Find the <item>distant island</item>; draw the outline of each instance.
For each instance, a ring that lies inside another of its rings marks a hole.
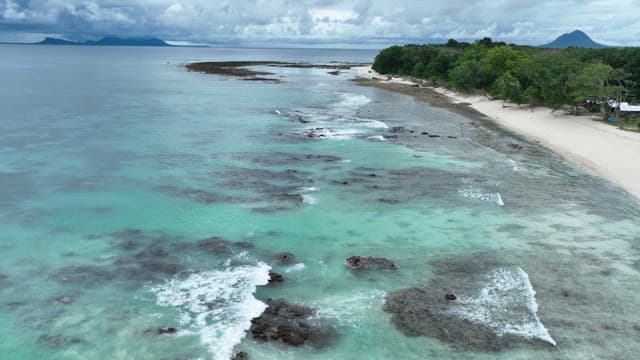
[[[608,46],[601,44],[597,43],[590,38],[587,34],[579,30],[572,31],[574,32],[564,34],[559,37],[555,40],[550,43],[539,46],[542,48],[554,48],[561,49],[573,47],[578,48],[589,48],[596,49],[605,48]]]
[[[78,42],[65,40],[56,38],[47,37],[43,40],[32,44],[37,45],[65,45],[88,46],[135,46],[158,47],[168,47],[173,46],[163,40],[155,38],[131,38],[105,37],[96,41],[92,41]]]

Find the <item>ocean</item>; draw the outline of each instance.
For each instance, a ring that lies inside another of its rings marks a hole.
[[[275,83],[188,72],[183,65],[191,61],[263,60],[293,62],[372,62],[376,51],[355,50],[72,47],[0,45],[0,359],[228,359],[241,350],[254,359],[634,359],[640,351],[640,203],[624,191],[527,140],[484,121],[419,102],[407,96],[356,84],[351,70],[334,75],[321,68],[254,67],[274,73]],[[290,346],[275,338],[260,342],[248,328],[274,300],[304,307],[302,325],[313,332],[303,346]],[[396,269],[352,269],[344,263],[351,256],[387,258]],[[267,285],[272,271],[283,276],[283,283]]]

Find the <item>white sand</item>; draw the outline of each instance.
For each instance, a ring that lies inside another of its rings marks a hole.
[[[370,79],[374,79],[394,83],[409,85],[415,85],[414,81],[402,77],[394,76],[383,75],[376,72],[376,71],[372,70],[371,66],[359,66],[357,67],[353,67],[350,69],[354,71],[359,75],[357,76]]]
[[[484,114],[502,126],[537,142],[549,149],[620,186],[636,197],[640,199],[640,134],[621,130],[606,124],[594,121],[591,116],[578,116],[568,115],[561,111],[555,112],[548,108],[538,107],[532,112],[529,107],[506,103],[501,100],[490,100],[482,96],[467,96],[440,88],[431,88],[447,96],[454,102],[468,103],[470,107]],[[386,81],[387,77],[365,69],[353,69],[364,77],[377,78]],[[397,79],[398,83],[415,84],[409,80]]]

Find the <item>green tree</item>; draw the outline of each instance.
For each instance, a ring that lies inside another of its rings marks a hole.
[[[396,72],[400,69],[403,50],[401,46],[392,46],[381,51],[376,57],[373,64],[372,68],[376,71],[382,74],[387,74]]]
[[[463,91],[469,91],[475,89],[479,89],[481,85],[481,66],[476,60],[471,60],[460,63],[449,72],[449,79],[455,87]]]
[[[612,83],[609,81],[617,76],[622,82],[622,76],[619,71],[616,71],[609,65],[601,63],[589,63],[570,75],[567,84],[568,92],[575,104],[583,101],[587,98],[594,100],[601,105],[601,110],[605,121],[607,116],[607,107],[609,100],[620,100],[621,88],[618,84]]]
[[[487,51],[486,55],[483,59],[482,63],[489,80],[495,80],[503,74],[511,71],[517,66],[523,62],[527,57],[525,53],[510,46],[500,46],[498,47],[494,47]]]
[[[520,82],[512,75],[510,71],[507,71],[498,78],[495,82],[493,88],[493,94],[503,99],[513,101],[519,103],[521,102],[522,94],[521,95],[522,89]]]

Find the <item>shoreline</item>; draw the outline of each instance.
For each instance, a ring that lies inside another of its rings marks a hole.
[[[479,95],[466,95],[442,88],[420,85],[406,78],[386,76],[377,73],[369,67],[361,66],[352,68],[359,76],[358,83],[365,86],[373,86],[405,94],[438,107],[445,107],[455,112],[473,119],[488,120],[504,128],[527,138],[537,143],[594,174],[600,176],[621,187],[636,198],[640,200],[640,134],[624,131],[600,122],[594,121],[592,116],[588,115],[575,116],[543,107],[537,107],[532,110],[529,106],[515,104],[498,100],[491,100]]]

